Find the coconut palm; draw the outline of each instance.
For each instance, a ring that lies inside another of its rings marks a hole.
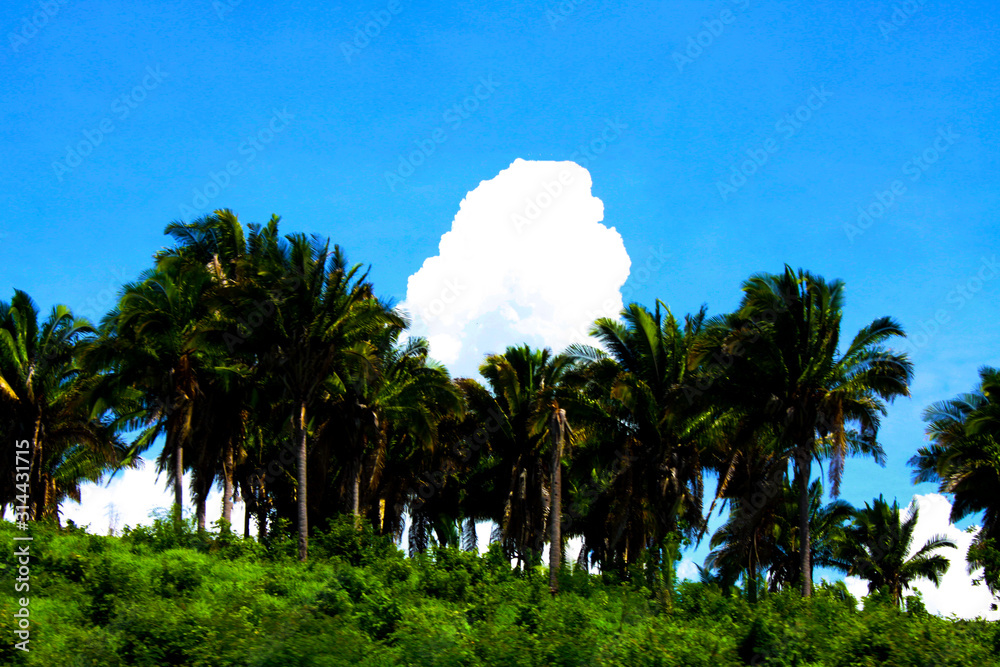
[[[617,462],[605,461],[601,469],[614,471],[599,483],[600,492],[591,505],[584,538],[587,547],[601,562],[626,564],[637,560],[648,549],[662,543],[667,536],[681,529],[692,534],[701,526],[703,487],[701,458],[704,431],[698,419],[698,409],[691,406],[684,393],[692,347],[702,325],[704,310],[681,324],[659,300],[654,311],[634,303],[621,310],[621,321],[603,318],[596,321],[591,332],[607,351],[583,345],[572,346],[568,352],[581,367],[582,394],[604,405],[604,425],[592,427],[605,433],[603,448],[618,452]]]
[[[802,546],[798,521],[798,491],[786,482],[783,486],[780,502],[773,515],[773,548],[769,560],[769,587],[771,591],[793,587],[801,587],[800,554]],[[846,525],[853,514],[855,508],[844,500],[835,500],[823,505],[823,485],[819,479],[814,479],[810,486],[809,494],[810,500],[809,512],[810,566],[815,567],[842,569],[838,556]]]
[[[290,406],[296,450],[297,478],[296,494],[300,560],[306,560],[308,545],[307,458],[311,411],[322,401],[342,399],[347,392],[350,364],[371,363],[366,342],[385,326],[402,326],[402,319],[372,295],[372,289],[359,265],[350,266],[338,245],[331,253],[327,244],[314,237],[290,235],[276,257],[277,265],[271,267],[273,278],[272,294],[279,294],[274,316],[258,328],[254,335],[272,347],[273,353],[261,369],[280,381]]]
[[[548,424],[548,431],[551,442],[551,459],[549,505],[548,512],[550,528],[550,561],[549,565],[550,575],[550,591],[554,596],[558,591],[558,574],[562,561],[562,547],[563,543],[561,531],[562,518],[561,505],[563,490],[562,478],[563,458],[566,444],[572,434],[567,418],[565,409],[560,408],[558,402],[553,401]]]
[[[436,449],[440,442],[439,424],[446,418],[461,418],[464,408],[461,392],[451,381],[445,368],[429,358],[429,346],[424,338],[412,338],[401,343],[402,326],[385,326],[365,343],[370,349],[353,357],[348,365],[348,384],[339,395],[323,405],[318,413],[315,443],[318,478],[331,477],[341,500],[348,499],[347,507],[319,499],[318,505],[331,510],[348,509],[358,520],[364,513],[378,532],[401,536],[403,528],[402,507],[414,499],[405,497],[411,484],[406,467],[416,466]]]
[[[178,511],[184,506],[183,477],[185,470],[185,449],[192,444],[199,418],[204,414],[199,407],[204,398],[202,383],[211,370],[210,351],[202,333],[206,321],[211,316],[206,298],[212,278],[200,267],[173,266],[162,270],[148,270],[137,281],[124,285],[118,306],[103,319],[98,339],[84,351],[83,359],[88,369],[98,380],[92,389],[96,398],[116,410],[118,429],[143,429],[132,445],[134,453],[140,454],[151,446],[159,435],[165,435],[165,443],[157,464],[160,471],[166,471],[174,490],[174,502]]]
[[[729,518],[713,535],[710,544],[713,550],[706,559],[706,569],[723,572],[742,571],[747,588],[748,598],[754,602],[757,598],[758,576],[762,569],[767,571],[770,591],[775,591],[787,587],[800,585],[799,554],[801,547],[798,524],[798,491],[785,482],[778,493],[760,505],[737,500],[732,503]],[[823,488],[820,480],[814,480],[810,488],[810,535],[813,567],[840,567],[836,552],[842,541],[844,527],[854,509],[850,504],[840,500],[822,505]]]
[[[246,342],[254,329],[275,311],[268,291],[270,274],[278,254],[278,217],[273,215],[266,226],[250,224],[246,233],[237,216],[226,208],[188,223],[172,222],[163,232],[174,239],[175,245],[156,254],[159,270],[204,271],[210,278],[204,297],[210,316],[200,323],[200,341],[211,353],[211,372],[203,379],[201,388],[205,403],[211,407],[200,411],[194,437],[198,444],[192,466],[199,523],[203,524],[205,498],[217,479],[221,479],[223,492],[223,520],[230,521],[236,487],[235,470],[246,456],[246,445],[252,433],[261,430],[253,422],[258,413],[250,408],[254,393],[264,391],[259,380],[259,350]]]
[[[881,495],[871,503],[854,511],[851,524],[846,530],[838,555],[841,567],[848,575],[862,578],[869,582],[869,593],[885,591],[896,605],[901,604],[904,590],[920,579],[927,579],[937,587],[950,564],[948,557],[934,552],[944,548],[957,548],[955,543],[940,535],[933,536],[914,552],[913,537],[919,514],[917,506],[902,517],[897,501],[890,506]]]
[[[970,573],[984,567],[984,580],[994,594],[1000,594],[1000,501],[996,492],[1000,485],[1000,370],[989,367],[979,369],[980,384],[976,390],[929,406],[924,413],[930,445],[920,448],[908,463],[914,468],[914,483],[938,482],[940,492],[953,496],[951,521],[956,522],[977,512],[983,512],[983,523],[969,550],[968,560]]]
[[[794,481],[799,493],[799,530],[803,548],[800,554],[800,572],[803,596],[811,595],[812,588],[809,528],[810,489],[813,459],[828,458],[832,496],[837,497],[846,457],[853,455],[872,455],[880,464],[885,458],[877,439],[880,418],[886,413],[886,402],[908,394],[908,384],[912,376],[912,365],[906,355],[885,348],[888,341],[905,335],[901,326],[890,317],[879,317],[860,330],[841,353],[839,346],[843,303],[843,282],[830,282],[799,269],[797,273],[786,265],[783,274],[755,274],[743,284],[744,295],[738,311],[720,321],[733,335],[723,340],[727,353],[746,362],[732,365],[719,364],[717,385],[733,380],[737,387],[746,386],[746,380],[735,379],[735,369],[750,366],[758,387],[745,397],[760,414],[767,415],[775,435],[778,454],[794,461]]]
[[[488,475],[498,477],[498,483],[479,487],[476,492],[490,494],[489,506],[493,508],[491,519],[499,528],[499,538],[506,552],[523,563],[539,558],[547,536],[546,515],[549,508],[550,479],[543,455],[550,449],[546,442],[553,401],[566,397],[560,388],[565,374],[573,363],[567,356],[553,355],[549,349],[537,350],[526,345],[508,348],[503,354],[489,355],[480,367],[480,374],[486,379],[489,391],[473,380],[458,380],[478,424],[494,423],[490,430],[488,451],[480,454]]]
[[[86,382],[77,359],[80,348],[95,332],[87,321],[74,317],[66,306],[56,306],[44,322],[39,323],[39,309],[24,291],[16,290],[10,302],[0,302],[0,425],[6,435],[4,449],[9,462],[15,458],[14,450],[23,451],[26,471],[16,471],[17,466],[6,466],[0,489],[0,504],[15,504],[33,519],[58,519],[60,503],[68,497],[79,502],[81,481],[99,481],[107,472],[137,465],[100,410],[87,401]]]

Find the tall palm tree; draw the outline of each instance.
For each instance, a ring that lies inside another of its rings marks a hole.
[[[134,467],[136,463],[99,409],[87,401],[86,382],[77,359],[80,348],[94,333],[86,320],[75,318],[66,306],[56,306],[44,322],[39,323],[39,311],[30,296],[16,289],[10,302],[0,302],[0,426],[6,435],[4,449],[9,461],[14,459],[15,443],[26,442],[27,475],[15,474],[17,468],[7,465],[0,485],[0,504],[26,505],[26,513],[34,519],[58,519],[60,503],[67,497],[79,501],[81,481],[98,481],[107,473],[122,467]]]
[[[98,340],[86,348],[83,357],[89,372],[100,379],[92,391],[108,406],[117,406],[119,429],[142,427],[142,431],[133,444],[134,453],[139,454],[152,445],[157,436],[164,434],[165,444],[158,461],[159,470],[166,470],[174,489],[174,502],[178,510],[184,506],[183,485],[185,448],[190,444],[200,415],[198,406],[204,397],[202,383],[210,365],[202,330],[209,313],[205,297],[210,287],[210,276],[199,267],[172,266],[164,270],[149,270],[138,281],[125,284],[118,305],[103,320]]]
[[[950,563],[946,556],[934,553],[943,548],[957,548],[955,543],[939,535],[932,536],[927,542],[911,554],[913,547],[913,535],[918,519],[918,510],[915,506],[905,517],[901,517],[899,505],[895,500],[891,506],[881,496],[853,513],[851,526],[847,527],[838,558],[849,576],[857,576],[868,581],[870,594],[882,590],[888,593],[895,604],[901,604],[903,591],[918,579],[926,579],[938,586]]]
[[[544,460],[549,419],[553,400],[568,399],[561,389],[563,377],[571,367],[572,361],[567,356],[553,355],[549,349],[537,350],[525,346],[510,347],[502,354],[489,355],[480,367],[480,374],[486,379],[489,391],[471,379],[458,380],[478,423],[496,422],[489,437],[489,450],[480,456],[502,482],[490,487],[492,514],[491,519],[499,528],[499,536],[505,551],[523,563],[539,558],[547,536],[545,516],[549,508],[550,480]],[[553,546],[558,552],[562,546]]]
[[[205,496],[220,477],[223,489],[223,520],[230,521],[236,487],[235,470],[246,455],[246,445],[251,432],[260,430],[253,422],[259,413],[250,409],[253,393],[261,391],[256,350],[245,342],[252,329],[273,313],[274,307],[267,295],[268,278],[277,254],[279,217],[273,215],[266,226],[250,224],[247,233],[236,215],[228,209],[221,209],[189,223],[173,222],[163,232],[174,239],[175,245],[158,253],[156,259],[159,270],[204,271],[210,278],[204,298],[211,316],[201,323],[200,341],[212,352],[211,373],[204,378],[201,388],[206,402],[213,407],[199,412],[203,422],[197,428],[198,445],[193,468],[199,518],[203,522]]]
[[[400,325],[385,326],[365,343],[370,349],[353,357],[348,364],[347,386],[335,399],[325,403],[318,411],[315,444],[318,476],[340,480],[338,491],[341,499],[347,498],[347,508],[322,499],[318,504],[331,510],[348,509],[358,521],[364,513],[378,532],[401,536],[403,525],[402,507],[413,498],[405,498],[411,483],[406,466],[417,466],[438,447],[441,440],[439,429],[442,420],[461,418],[465,406],[461,393],[452,382],[445,368],[429,358],[429,345],[422,337],[399,342],[404,330]]]
[[[801,549],[798,524],[798,494],[795,488],[785,483],[779,494],[763,506],[748,505],[738,499],[732,503],[729,518],[714,534],[710,543],[713,550],[706,559],[706,569],[722,572],[742,571],[750,601],[756,601],[758,577],[762,568],[767,570],[770,591],[800,585],[799,554]],[[814,480],[810,488],[810,535],[813,567],[838,567],[837,550],[842,541],[844,526],[854,510],[850,504],[840,500],[822,505],[823,488],[820,480]]]
[[[983,524],[970,547],[968,558],[970,572],[984,567],[984,580],[994,595],[1000,594],[1000,500],[996,491],[1000,486],[1000,370],[989,367],[979,369],[980,382],[977,390],[929,406],[924,413],[930,445],[920,448],[908,463],[914,468],[914,483],[939,482],[939,492],[953,496],[951,521],[956,522],[974,513],[983,512]]]
[[[551,487],[549,495],[550,551],[550,591],[554,596],[558,591],[558,574],[562,560],[562,542],[561,525],[562,521],[561,502],[563,492],[562,474],[564,447],[571,433],[565,410],[559,407],[558,402],[553,403],[548,425],[548,430],[551,441],[551,469],[550,473]]]
[[[701,456],[705,423],[683,395],[693,346],[702,325],[704,310],[681,324],[659,300],[653,312],[634,302],[621,311],[621,321],[605,318],[596,321],[591,332],[607,351],[585,345],[573,345],[567,353],[582,367],[583,393],[604,405],[605,425],[605,447],[624,453],[614,474],[600,485],[601,492],[594,501],[585,542],[601,561],[627,564],[638,560],[645,551],[663,542],[666,537],[679,529],[692,533],[701,526],[703,487]]]
[[[782,274],[756,274],[743,283],[744,296],[737,312],[716,322],[732,334],[723,338],[722,350],[746,363],[718,364],[716,385],[734,381],[738,387],[747,384],[734,376],[735,369],[752,366],[752,376],[759,381],[756,391],[745,396],[758,412],[768,416],[776,438],[778,453],[794,462],[794,482],[799,494],[799,527],[801,543],[800,570],[803,596],[810,597],[812,589],[809,525],[810,489],[813,459],[828,458],[832,496],[837,497],[845,459],[851,455],[871,455],[881,463],[885,457],[876,439],[881,417],[886,413],[886,402],[907,394],[913,367],[907,356],[885,347],[893,339],[905,335],[901,326],[891,317],[879,317],[860,330],[842,352],[839,347],[843,304],[843,282],[827,282],[823,278],[786,266]]]
[[[373,296],[367,273],[360,273],[361,265],[349,266],[339,246],[331,253],[323,241],[301,235],[290,235],[277,256],[279,264],[271,269],[274,277],[273,294],[278,295],[274,317],[257,329],[255,336],[274,349],[269,361],[262,366],[264,372],[272,374],[280,380],[290,406],[296,448],[297,482],[296,494],[300,560],[306,561],[308,545],[307,460],[311,410],[321,401],[344,396],[349,385],[349,363],[370,363],[365,342],[386,326],[402,326],[401,318]]]

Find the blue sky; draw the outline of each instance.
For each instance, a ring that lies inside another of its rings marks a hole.
[[[916,374],[911,398],[893,405],[882,434],[889,466],[849,461],[842,496],[858,505],[881,493],[904,502],[933,486],[912,487],[906,461],[923,440],[922,408],[975,386],[977,366],[1000,363],[997,326],[998,90],[996,12],[986,2],[780,2],[763,0],[611,3],[597,1],[415,3],[383,0],[331,7],[319,1],[189,0],[150,2],[14,1],[0,9],[1,127],[0,291],[24,288],[46,309],[59,301],[93,317],[110,308],[117,286],[149,265],[167,223],[227,207],[249,223],[280,213],[286,230],[315,232],[345,246],[352,260],[370,263],[378,292],[404,302],[409,278],[434,254],[465,196],[519,159],[575,161],[588,170],[607,225],[620,234],[635,270],[650,249],[663,248],[670,258],[646,279],[627,283],[630,296],[647,305],[660,297],[679,315],[707,303],[712,314],[735,307],[741,281],[756,271],[778,272],[785,263],[847,282],[845,336],[880,314],[894,315],[911,331]]]

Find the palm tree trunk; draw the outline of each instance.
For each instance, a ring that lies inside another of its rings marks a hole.
[[[354,520],[355,526],[360,526],[360,493],[361,467],[360,454],[355,454],[352,461],[352,515]]]
[[[183,445],[175,435],[170,439],[178,441],[174,443],[175,452],[174,463],[174,475],[175,479],[174,488],[174,503],[180,516],[183,505],[183,475],[184,471],[183,458]]]
[[[245,503],[244,520],[244,529],[243,533],[244,539],[249,539],[250,535],[250,523],[251,513],[249,503]]]
[[[203,533],[206,529],[206,498],[204,493],[199,493],[196,503],[196,510],[198,531]]]
[[[811,541],[809,519],[809,482],[811,475],[811,465],[812,459],[808,450],[804,447],[799,453],[796,463],[799,488],[799,524],[800,546],[800,573],[802,584],[802,597],[810,597],[812,592]]]
[[[39,409],[34,427],[31,452],[31,460],[29,466],[29,477],[31,484],[29,491],[29,509],[30,517],[34,520],[38,520],[44,510],[44,493],[46,489],[42,486],[41,491],[43,497],[39,500],[39,488],[42,482],[43,455],[40,434],[42,418],[41,408]]]
[[[552,477],[551,490],[549,495],[550,543],[550,592],[554,597],[558,592],[558,572],[561,564],[562,556],[561,523],[561,461],[565,428],[565,410],[556,408],[551,416],[549,427],[552,440]]]
[[[56,507],[54,507],[56,493],[55,486],[55,482],[50,475],[43,473],[43,485],[44,493],[42,501],[42,507],[41,514],[42,518],[55,518],[58,526],[59,525],[58,512]]]
[[[233,442],[231,437],[227,442],[223,467],[223,472],[224,490],[222,518],[227,524],[231,523],[231,518],[233,507],[234,484],[233,479]]]
[[[267,498],[264,476],[262,475],[257,478],[258,483],[254,488],[254,507],[256,511],[256,517],[258,532],[258,542],[263,543],[266,537],[267,511],[266,497]]]
[[[304,400],[300,403],[300,412],[298,416],[298,433],[299,443],[297,457],[298,470],[297,478],[298,486],[297,493],[298,515],[298,552],[299,560],[303,562],[307,561],[308,541],[308,534],[306,492],[307,488],[306,469],[307,450],[306,409],[306,404]]]
[[[258,505],[257,517],[258,537],[258,542],[263,543],[267,534],[267,510],[262,501]]]

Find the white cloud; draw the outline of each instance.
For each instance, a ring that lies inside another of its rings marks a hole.
[[[474,376],[485,354],[502,352],[510,345],[526,343],[536,347],[547,346],[558,352],[571,342],[582,342],[596,317],[617,316],[622,304],[620,289],[628,276],[631,263],[619,232],[602,224],[604,210],[602,202],[591,194],[590,172],[573,162],[527,161],[519,159],[492,180],[484,181],[467,195],[453,221],[451,230],[441,237],[438,256],[430,257],[408,281],[406,300],[401,304],[413,317],[412,333],[428,337],[433,357],[445,362],[456,376]]]
[[[941,535],[957,543],[958,549],[943,549],[938,552],[949,558],[951,564],[938,587],[925,580],[915,582],[914,588],[920,591],[928,611],[943,616],[953,615],[964,618],[984,617],[989,620],[1000,620],[1000,612],[991,610],[990,606],[994,601],[986,586],[972,586],[972,577],[967,573],[966,554],[975,534],[963,531],[949,521],[951,505],[947,498],[939,494],[914,495],[910,505],[910,510],[915,504],[919,509],[919,516],[913,539],[913,551],[917,550],[934,535]],[[859,598],[867,594],[867,582],[853,577],[848,577],[844,579],[852,594]]]
[[[79,526],[89,525],[89,532],[97,534],[107,534],[110,525],[119,532],[124,526],[151,525],[153,520],[149,515],[157,509],[169,509],[173,502],[173,489],[166,484],[166,473],[160,473],[158,481],[154,462],[147,459],[142,469],[121,471],[108,485],[97,485],[89,483],[82,486],[80,504],[70,501],[64,502],[61,506],[63,521],[71,520]],[[213,488],[206,502],[206,516],[208,525],[220,518],[222,511],[222,492]],[[236,502],[233,509],[232,522],[235,531],[242,532],[245,504]],[[193,504],[189,502],[190,474],[186,474],[184,482],[185,512],[193,511]]]

